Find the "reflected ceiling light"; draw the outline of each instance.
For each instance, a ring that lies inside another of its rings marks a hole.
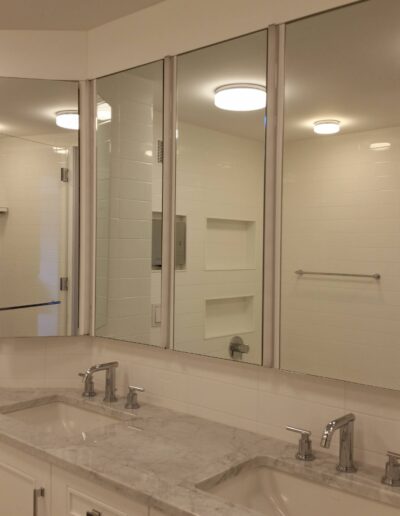
[[[340,121],[336,120],[320,120],[314,122],[313,127],[314,133],[322,135],[329,135],[338,133],[340,130]]]
[[[101,122],[107,122],[111,120],[112,116],[112,109],[110,105],[106,102],[102,102],[97,105],[97,120]]]
[[[151,157],[153,156],[153,151],[151,150],[146,150],[145,153],[146,156]]]
[[[68,149],[63,147],[53,147],[53,151],[58,154],[66,155],[68,153]]]
[[[239,83],[220,86],[215,90],[214,99],[215,106],[223,110],[238,111],[252,111],[262,109],[266,107],[266,102],[267,96],[265,88],[260,85]]]
[[[387,142],[376,142],[378,143],[373,143],[369,145],[370,150],[378,151],[382,151],[387,150],[391,147],[391,143]]]
[[[72,130],[79,130],[79,114],[77,110],[63,110],[65,111],[60,111],[56,113],[56,125],[59,127]]]

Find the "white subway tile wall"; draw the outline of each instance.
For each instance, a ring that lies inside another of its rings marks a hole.
[[[394,127],[371,131],[339,135],[324,139],[320,137],[286,142],[283,182],[281,359],[281,365],[286,369],[391,388],[400,388],[400,377],[398,369],[400,358],[399,336],[400,332],[399,304],[400,300],[400,128]],[[319,276],[299,277],[294,272],[300,270],[367,274],[380,273],[381,279],[330,277]],[[371,150],[370,145],[375,142],[387,142],[392,145],[385,151]]]
[[[153,347],[102,338],[80,337],[50,337],[37,339],[1,339],[0,344],[0,387],[61,387],[82,388],[81,380],[76,373],[99,361],[118,360],[120,365],[117,371],[118,394],[124,397],[129,383],[143,385],[147,391],[140,395],[144,401],[292,442],[296,442],[296,436],[284,430],[286,424],[302,426],[313,431],[314,444],[317,451],[322,428],[330,419],[351,411],[356,414],[355,435],[356,459],[383,467],[385,454],[388,449],[400,450],[400,392],[310,376],[292,374],[242,363],[237,363],[163,350]],[[103,380],[100,376],[96,379],[97,387],[101,389]],[[337,437],[332,452],[337,452]]]
[[[180,121],[177,166],[177,215],[185,215],[187,223],[187,258],[184,270],[177,270],[175,276],[175,347],[179,350],[229,359],[229,342],[234,335],[240,335],[251,350],[242,360],[257,363],[261,362],[261,305],[262,285],[260,281],[262,266],[263,169],[264,141],[241,137]]]
[[[160,303],[160,279],[151,271],[152,211],[161,211],[161,195],[162,167],[157,162],[157,138],[162,131],[162,118],[155,113],[154,105],[160,108],[157,93],[158,82],[137,76],[135,70],[98,79],[98,93],[113,108],[111,121],[99,124],[97,130],[97,261],[96,284],[96,335],[152,344],[157,344],[159,340],[159,328],[151,327],[151,303]],[[162,70],[161,64],[157,63],[160,75]]]

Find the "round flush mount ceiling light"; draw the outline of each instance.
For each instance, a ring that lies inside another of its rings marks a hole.
[[[340,125],[341,125],[340,121],[336,120],[320,120],[314,122],[313,127],[314,133],[322,135],[330,135],[335,134],[339,132],[341,128]]]
[[[215,106],[223,110],[236,111],[252,111],[262,109],[266,107],[267,94],[266,93],[265,87],[255,84],[240,83],[236,84],[223,85],[217,88],[214,93],[214,102]]]
[[[391,145],[391,143],[387,142],[376,142],[378,143],[374,143],[370,144],[369,148],[370,150],[379,151],[384,151],[390,149]]]
[[[72,130],[79,130],[79,114],[77,110],[63,110],[65,111],[60,111],[56,113],[56,125],[59,127]]]

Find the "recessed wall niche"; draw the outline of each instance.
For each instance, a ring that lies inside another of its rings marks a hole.
[[[210,299],[206,299],[205,316],[205,338],[209,339],[238,334],[248,333],[254,331],[254,296],[247,296],[233,297]]]
[[[215,218],[208,218],[206,224],[206,270],[232,270],[255,269],[255,221],[250,221]]]

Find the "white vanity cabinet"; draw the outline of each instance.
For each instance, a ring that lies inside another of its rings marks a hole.
[[[149,516],[149,508],[145,503],[141,503],[121,495],[117,492],[72,474],[7,445],[0,443],[0,516]]]
[[[141,503],[122,496],[114,491],[110,490],[91,482],[73,475],[58,468],[54,467],[52,477],[52,516],[148,516],[149,510],[147,505]]]
[[[52,516],[50,508],[51,474],[51,466],[44,462],[7,445],[0,443],[0,516]]]

